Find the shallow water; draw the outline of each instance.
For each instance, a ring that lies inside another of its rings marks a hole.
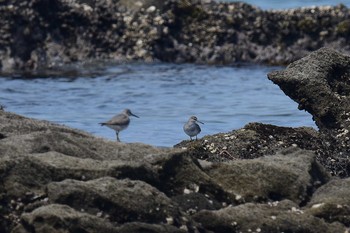
[[[283,126],[315,126],[309,114],[297,109],[297,104],[288,97],[275,85],[267,79],[266,74],[272,70],[283,69],[279,67],[249,66],[226,67],[222,66],[208,66],[188,64],[181,65],[169,64],[125,64],[99,68],[98,72],[89,73],[85,69],[83,77],[70,78],[64,77],[28,79],[16,78],[0,78],[0,104],[6,105],[6,110],[27,116],[63,124],[90,132],[95,135],[115,140],[115,131],[97,124],[109,119],[124,108],[129,108],[141,118],[133,118],[128,129],[120,133],[121,140],[125,142],[141,142],[158,146],[171,146],[187,138],[182,129],[183,125],[191,115],[195,115],[204,123],[200,137],[205,135],[231,131],[242,127],[249,122],[260,122]]]

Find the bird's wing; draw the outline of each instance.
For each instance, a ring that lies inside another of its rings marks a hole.
[[[113,117],[113,118],[106,122],[106,125],[122,125],[128,123],[130,121],[128,117],[126,115],[122,114],[119,114]]]

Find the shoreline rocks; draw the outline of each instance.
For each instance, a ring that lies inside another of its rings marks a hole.
[[[309,232],[319,232],[320,226],[327,232],[344,232],[348,224],[347,218],[339,216],[330,222],[329,210],[336,208],[334,202],[345,207],[347,202],[334,199],[327,209],[316,211],[314,206],[326,202],[335,191],[340,195],[347,195],[348,190],[344,188],[336,191],[337,181],[317,161],[316,154],[312,151],[290,147],[279,152],[248,159],[238,159],[228,162],[206,162],[195,158],[189,149],[154,149],[138,144],[124,144],[98,139],[90,140],[91,136],[70,128],[71,137],[69,144],[79,144],[83,140],[88,140],[97,153],[103,154],[105,145],[110,152],[109,156],[86,157],[79,154],[79,147],[75,147],[78,153],[56,152],[54,148],[42,153],[32,152],[26,147],[18,147],[17,155],[11,157],[11,152],[0,157],[0,200],[3,205],[0,211],[0,231],[5,232],[21,233],[32,232],[56,232],[80,230],[90,232],[98,232],[102,229],[107,232],[144,232],[146,228],[151,232],[219,232],[223,229],[229,229],[234,232],[251,229],[259,229],[263,232],[285,229],[293,232],[302,229]],[[0,148],[4,148],[10,141],[25,134],[31,134],[27,129],[16,133],[11,130],[24,123],[30,128],[42,130],[41,126],[50,127],[50,134],[54,135],[66,127],[22,117],[14,117],[14,114],[2,111],[0,115],[0,130],[7,137],[0,140]],[[130,148],[136,149],[141,156],[132,156]],[[259,221],[251,221],[251,213],[255,216],[262,216]],[[51,144],[57,140],[52,135],[46,143]],[[232,220],[232,213],[235,213],[235,225],[229,224]],[[12,129],[5,123],[10,119],[17,119],[11,121]],[[41,141],[40,137],[32,140]],[[288,218],[291,224],[285,223]],[[123,151],[131,156],[124,155]]]
[[[348,126],[342,117],[335,117],[336,124],[330,124],[323,118],[318,118],[320,131],[307,127],[293,128],[255,123],[251,123],[238,130],[221,134],[207,136],[197,141],[184,141],[172,148],[158,148],[138,143],[125,144],[97,138],[87,133],[45,121],[28,118],[0,110],[0,231],[13,233],[48,232],[141,232],[168,233],[197,232],[278,232],[282,231],[299,232],[347,232],[350,227],[349,197],[350,191],[347,187],[349,173],[347,151],[336,145],[347,145],[346,136],[336,137],[339,128]],[[318,89],[327,89],[327,83],[336,78],[337,86],[347,91],[347,63],[341,63],[340,80],[329,67],[339,67],[338,62],[347,61],[348,57],[327,49],[321,49],[292,64],[283,71],[269,73],[268,77],[278,84],[285,93],[298,102],[302,99],[300,95],[307,97],[302,102],[316,119],[331,102],[321,100]],[[348,111],[347,105],[342,102],[334,110]],[[325,97],[338,93],[331,89]],[[330,155],[339,161],[329,161]],[[327,144],[331,140],[339,144]],[[313,106],[321,103],[325,105]]]
[[[348,130],[349,123],[345,113],[350,112],[348,99],[350,58],[329,49],[321,49],[288,66],[285,70],[268,74],[269,79],[279,85],[283,91],[311,113],[320,130],[304,127],[297,128],[281,127],[257,123],[251,123],[238,130],[221,134],[207,136],[197,141],[183,141],[174,148],[158,148],[138,143],[125,144],[95,137],[85,132],[45,121],[27,118],[0,109],[0,232],[23,233],[40,232],[123,232],[142,233],[146,231],[155,233],[210,232],[243,232],[348,232],[350,227],[350,194],[349,183],[350,171],[348,133],[339,134],[340,130]]]
[[[313,51],[325,46],[350,53],[349,41],[350,25],[348,18],[350,10],[343,5],[266,11],[244,3],[226,3],[207,0],[169,0],[165,1],[153,0],[143,0],[133,2],[121,0],[117,1],[106,1],[54,0],[49,3],[44,0],[19,1],[9,0],[0,4],[0,71],[5,74],[16,72],[43,72],[62,68],[67,65],[90,63],[101,60],[114,62],[137,61],[151,62],[155,61],[185,63],[218,64],[231,64],[243,62],[276,65],[284,65],[294,61]]]

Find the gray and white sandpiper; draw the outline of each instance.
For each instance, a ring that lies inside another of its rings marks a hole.
[[[186,124],[184,124],[183,128],[185,133],[189,136],[190,136],[190,140],[192,140],[192,137],[196,136],[196,140],[197,140],[197,136],[201,131],[201,129],[197,123],[205,124],[203,122],[199,121],[198,120],[196,116],[191,116]]]
[[[108,121],[106,122],[101,123],[100,122],[101,126],[106,126],[116,131],[116,133],[117,141],[120,142],[119,136],[119,132],[127,128],[130,122],[130,120],[129,116],[133,116],[139,118],[139,117],[134,114],[129,110],[131,109],[124,109],[120,114],[116,115]]]

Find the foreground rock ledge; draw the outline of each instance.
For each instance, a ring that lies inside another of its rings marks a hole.
[[[349,225],[349,212],[345,207],[350,204],[346,198],[332,198],[335,194],[343,197],[350,196],[350,191],[344,187],[344,183],[332,178],[326,170],[317,160],[316,154],[311,150],[302,149],[292,145],[297,143],[302,147],[307,147],[307,143],[302,144],[301,135],[313,140],[316,147],[318,138],[317,132],[308,128],[295,130],[263,125],[252,124],[241,130],[235,142],[245,149],[244,155],[248,156],[250,152],[255,153],[248,141],[254,142],[258,136],[251,129],[259,130],[259,134],[275,142],[272,151],[264,147],[263,157],[259,156],[217,163],[197,159],[192,149],[160,149],[141,144],[123,144],[94,137],[87,133],[47,122],[31,119],[0,110],[0,177],[0,232],[24,233],[39,232],[130,232],[141,233],[146,231],[155,233],[245,231],[275,232],[280,230],[291,232],[305,231],[310,232],[344,232]],[[342,212],[334,217],[334,213],[339,210],[342,205]],[[287,132],[292,135],[283,136],[283,132]],[[285,140],[282,144],[278,140]],[[284,146],[288,148],[281,151]]]

